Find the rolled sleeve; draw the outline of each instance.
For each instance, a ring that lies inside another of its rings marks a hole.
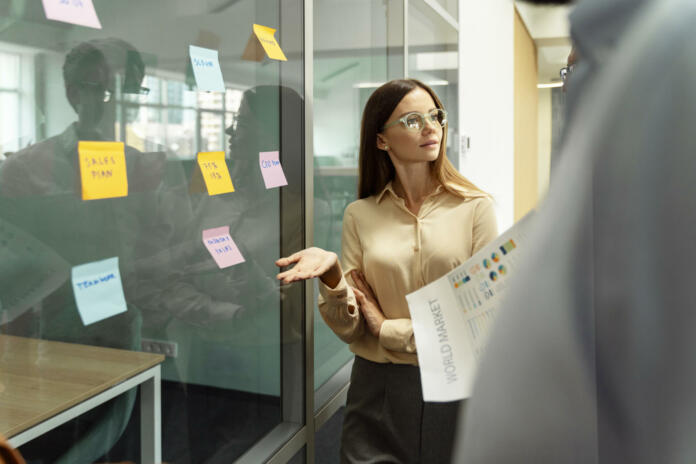
[[[344,275],[335,288],[331,288],[319,281],[319,299],[318,304],[320,313],[325,322],[340,339],[347,343],[350,343],[361,336],[363,332],[363,323],[354,293],[348,284]]]
[[[380,344],[386,349],[397,352],[416,353],[416,347],[411,318],[401,318],[399,319],[388,319],[384,321],[380,330],[379,337]]]

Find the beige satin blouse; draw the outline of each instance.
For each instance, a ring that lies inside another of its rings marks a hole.
[[[344,276],[334,290],[319,282],[320,293],[319,304],[320,313],[329,327],[344,341],[349,344],[352,352],[371,361],[383,363],[388,362],[417,365],[416,346],[408,307],[405,296],[440,277],[465,261],[486,244],[497,236],[497,226],[492,201],[479,192],[466,199],[451,194],[441,186],[425,200],[417,216],[408,210],[403,199],[397,196],[390,182],[380,194],[350,203],[344,212],[342,243],[342,262]],[[373,290],[386,318],[378,337],[373,336],[366,328],[351,287],[354,283],[348,274],[353,270],[361,271]]]

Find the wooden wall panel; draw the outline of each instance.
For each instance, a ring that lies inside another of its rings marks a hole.
[[[518,12],[515,10],[514,25],[514,217],[516,221],[526,214],[530,209],[535,208],[539,198],[538,187],[538,114],[537,61],[536,46]]]

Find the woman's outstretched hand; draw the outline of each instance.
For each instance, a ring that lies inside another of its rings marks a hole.
[[[368,329],[373,336],[378,337],[383,323],[386,319],[383,313],[376,297],[373,291],[361,272],[353,270],[351,276],[356,285],[353,289],[361,312],[366,322]]]
[[[278,274],[276,278],[286,284],[297,281],[319,277],[325,285],[335,289],[341,279],[342,271],[336,254],[317,247],[311,247],[297,252],[288,257],[280,258],[275,262],[278,267],[285,267],[294,264],[293,267]]]

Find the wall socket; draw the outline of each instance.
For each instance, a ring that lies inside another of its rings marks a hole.
[[[176,358],[178,354],[178,344],[175,342],[150,339],[143,338],[141,341],[141,351],[159,354],[163,354],[168,357]]]
[[[471,138],[467,135],[463,134],[459,136],[460,146],[460,156],[463,155],[467,154],[471,148]]]

